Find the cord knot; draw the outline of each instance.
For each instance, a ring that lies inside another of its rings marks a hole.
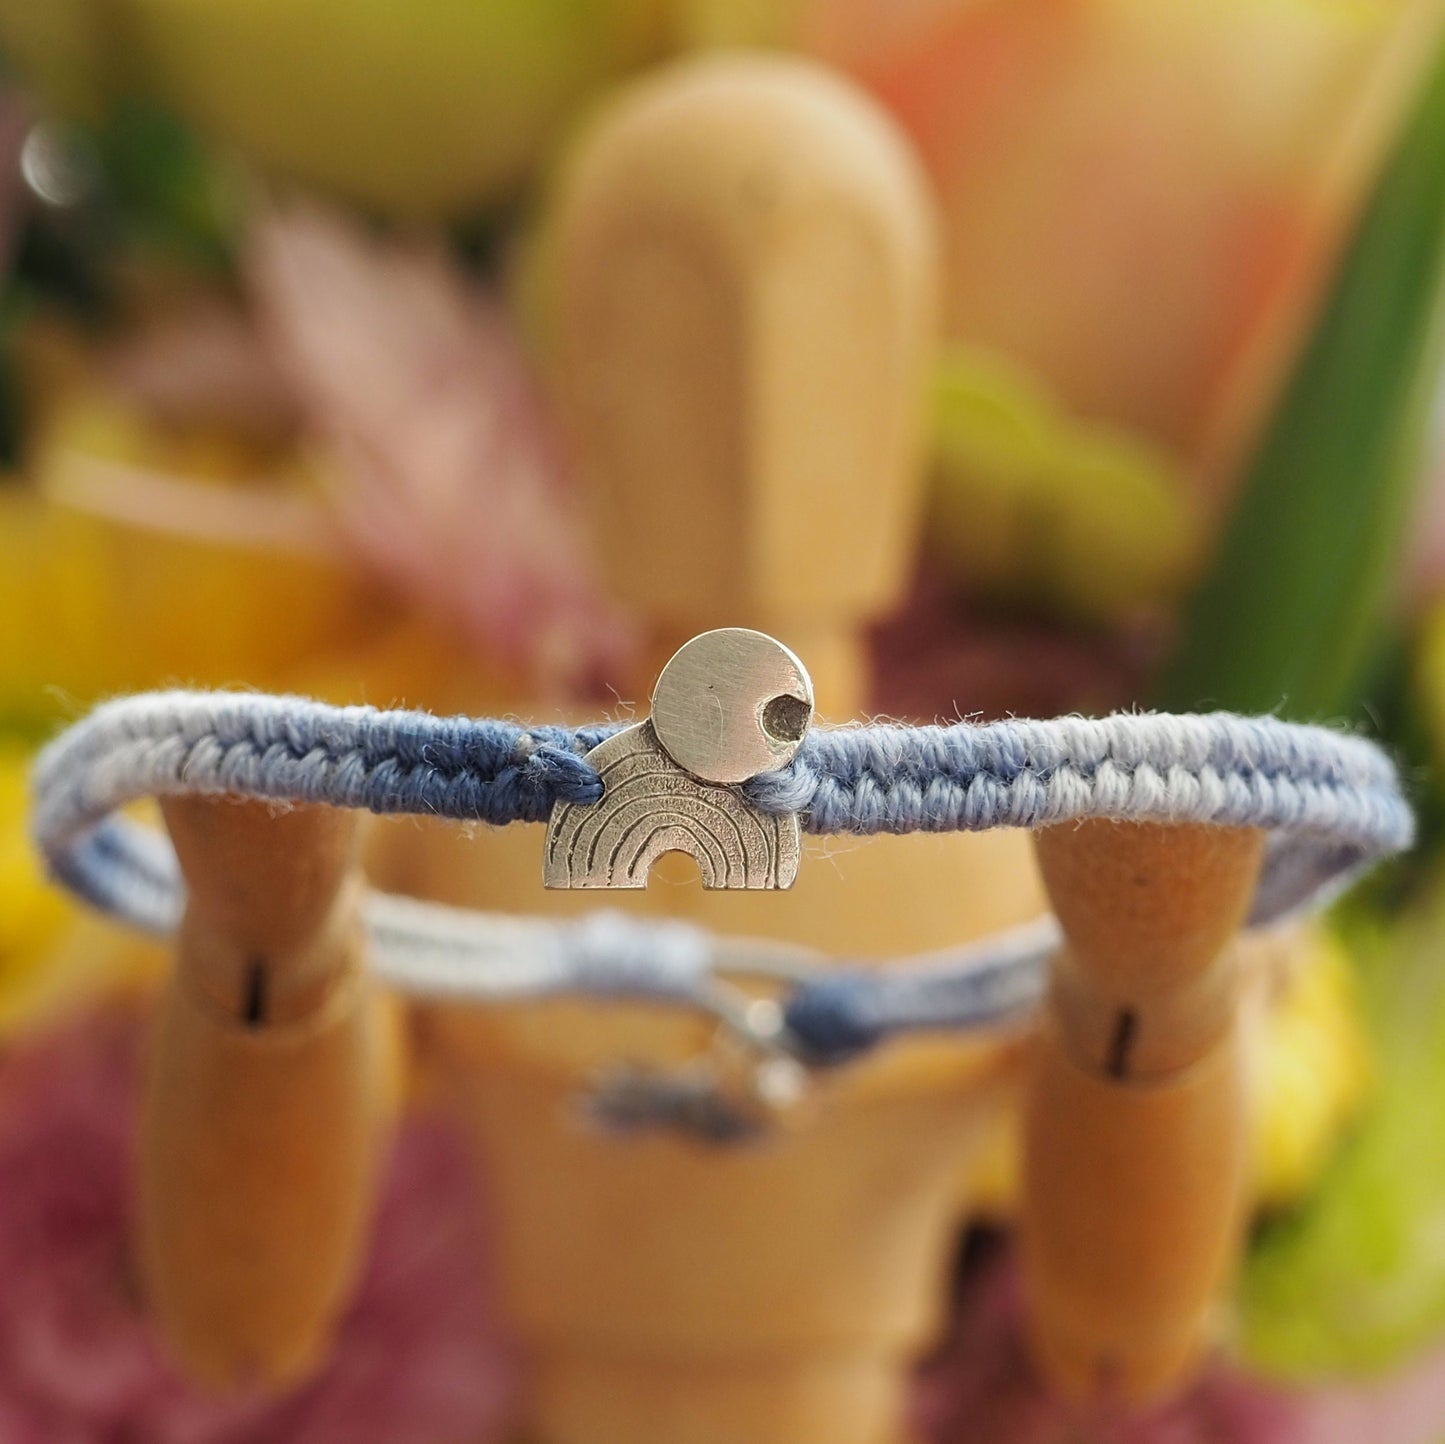
[[[584,758],[553,744],[541,743],[533,748],[522,763],[522,776],[529,789],[535,789],[548,805],[558,801],[583,805],[594,804],[602,798],[604,787],[601,777]]]

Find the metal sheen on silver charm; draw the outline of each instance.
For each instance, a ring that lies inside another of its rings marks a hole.
[[[730,628],[705,632],[684,645],[666,665],[655,687],[650,718],[606,740],[586,755],[604,783],[604,795],[595,805],[556,804],[549,820],[544,859],[544,884],[549,888],[644,888],[655,859],[668,852],[683,852],[696,860],[705,889],[788,888],[796,877],[801,847],[799,819],[762,812],[745,799],[736,786],[759,773],[783,767],[794,757],[813,718],[813,686],[799,658],[775,639],[750,629]]]

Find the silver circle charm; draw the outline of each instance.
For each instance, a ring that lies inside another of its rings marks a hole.
[[[728,627],[703,633],[683,645],[664,668],[655,688],[650,719],[660,744],[675,763],[693,776],[713,783],[738,784],[760,773],[785,766],[797,752],[813,717],[812,683],[800,660],[784,645],[759,631]]]
[[[813,716],[811,680],[795,655],[775,640],[748,629],[723,629],[700,635],[680,649],[659,677],[650,717],[607,738],[586,754],[603,784],[603,796],[591,805],[557,802],[549,820],[544,862],[545,886],[564,888],[643,888],[658,856],[677,851],[695,858],[703,886],[712,889],[772,889],[792,886],[802,850],[799,816],[761,811],[735,786],[762,772],[782,767],[795,756]]]

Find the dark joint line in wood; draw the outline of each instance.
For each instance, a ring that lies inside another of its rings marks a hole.
[[[1131,1053],[1137,1040],[1139,1021],[1137,1013],[1131,1009],[1124,1009],[1118,1014],[1109,1046],[1105,1064],[1107,1076],[1114,1079],[1124,1079],[1128,1075]]]
[[[246,971],[242,1018],[246,1027],[255,1028],[265,1025],[268,1006],[266,962],[263,958],[249,960]]]

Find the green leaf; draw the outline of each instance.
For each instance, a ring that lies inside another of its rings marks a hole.
[[[1250,1363],[1268,1372],[1293,1377],[1371,1373],[1389,1369],[1445,1330],[1445,1149],[1439,1144],[1441,1104],[1445,1097],[1445,971],[1439,964],[1445,945],[1445,891],[1437,886],[1433,896],[1382,945],[1377,939],[1363,981],[1367,1016],[1375,1041],[1379,1073],[1376,1100],[1305,1212],[1267,1226],[1248,1255],[1238,1294],[1241,1346]]]
[[[1319,320],[1251,465],[1213,567],[1186,610],[1181,641],[1160,683],[1156,704],[1178,710],[1217,705],[1249,712],[1275,710],[1303,719],[1359,713],[1361,681],[1380,631],[1414,491],[1422,470],[1445,340],[1445,53],[1443,47],[1427,76],[1403,135],[1362,216]]]

